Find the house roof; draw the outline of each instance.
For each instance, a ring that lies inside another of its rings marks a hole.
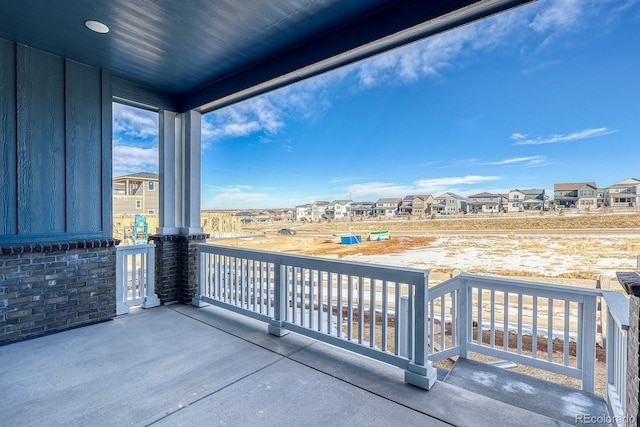
[[[463,200],[464,198],[460,196],[450,192],[446,192],[435,198],[435,199],[452,198],[456,199]]]
[[[402,200],[399,198],[379,198],[376,203],[397,203]]]
[[[564,183],[554,184],[554,191],[569,191],[576,190],[583,187],[588,185],[592,187],[597,190],[597,186],[595,182],[583,182],[581,183]]]
[[[482,192],[482,193],[475,194],[468,197],[469,198],[493,198],[500,197],[500,195],[486,192]]]
[[[640,180],[635,178],[630,178],[623,181],[613,185],[608,188],[622,187],[625,187],[638,185],[640,184]]]
[[[139,173],[128,174],[130,175],[125,175],[117,177],[114,178],[114,181],[119,180],[131,179],[134,178],[134,179],[153,180],[158,181],[160,176],[156,173],[146,172],[137,172]]]
[[[444,0],[427,2],[422,0],[293,0],[287,1],[255,0],[91,0],[22,0],[0,2],[0,37],[108,71],[115,77],[165,95],[167,101],[178,113],[197,108],[209,111],[303,79],[525,3],[532,0]],[[110,28],[108,34],[96,34],[84,26],[86,20],[98,20]]]

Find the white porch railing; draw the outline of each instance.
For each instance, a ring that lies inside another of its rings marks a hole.
[[[118,246],[116,252],[116,296],[117,300],[116,309],[116,314],[119,315],[128,313],[131,306],[140,305],[145,308],[155,307],[160,305],[160,301],[155,293],[154,280],[154,274],[155,246],[147,243],[142,245]]]
[[[598,318],[597,305],[601,303],[603,315],[607,320],[606,364],[607,401],[613,416],[624,417],[626,389],[627,331],[629,324],[629,305],[625,297],[620,293],[473,275],[461,275],[429,289],[430,330],[436,332],[429,335],[429,360],[436,361],[455,356],[467,357],[470,351],[534,367],[581,380],[583,390],[593,393],[595,384],[596,336]],[[523,351],[524,347],[530,347],[532,351]],[[523,345],[525,340],[530,340],[527,346]]]
[[[193,303],[199,306],[204,303],[217,305],[269,323],[269,332],[280,336],[290,330],[405,369],[405,381],[426,389],[431,388],[436,381],[437,371],[427,359],[427,314],[428,272],[421,270],[377,266],[268,252],[231,248],[201,243],[198,247],[199,273],[199,288]],[[395,316],[402,297],[408,297],[408,327],[402,332]],[[407,336],[406,356],[401,347],[403,333]]]

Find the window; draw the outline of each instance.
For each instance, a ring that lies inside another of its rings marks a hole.
[[[156,182],[150,181],[148,183],[148,190],[151,191],[155,191],[155,183]]]

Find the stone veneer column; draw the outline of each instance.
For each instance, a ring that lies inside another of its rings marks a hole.
[[[156,246],[155,255],[155,290],[162,304],[167,304],[179,301],[179,271],[180,267],[179,262],[180,256],[179,235],[153,235],[148,239]]]
[[[183,235],[179,236],[180,256],[179,287],[179,299],[181,303],[191,304],[193,297],[197,294],[198,274],[197,243],[205,243],[209,235],[201,233],[199,234]]]
[[[90,240],[19,244],[13,244],[0,247],[0,343],[29,338],[82,325],[94,323],[110,319],[116,316],[116,246],[120,241],[113,239]]]

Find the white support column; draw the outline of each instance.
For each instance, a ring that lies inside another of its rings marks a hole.
[[[181,188],[182,210],[182,221],[180,225],[180,234],[186,235],[202,233],[202,229],[200,220],[201,200],[201,113],[192,110],[182,114],[182,134],[183,140],[182,163],[182,184]]]
[[[181,160],[178,155],[182,140],[181,133],[181,117],[172,111],[160,110],[159,115],[159,202],[160,207],[159,212],[159,226],[156,231],[157,234],[168,235],[174,235],[179,234],[180,229],[177,225],[177,219],[180,206],[176,199],[177,191],[178,190],[176,178]]]

